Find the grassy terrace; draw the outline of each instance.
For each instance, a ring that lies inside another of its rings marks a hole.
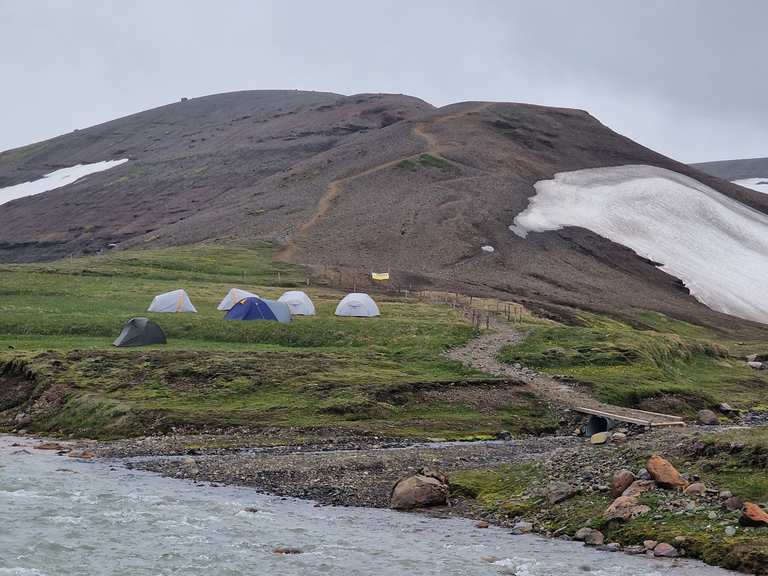
[[[651,312],[640,314],[633,325],[585,312],[578,312],[576,326],[541,322],[521,325],[520,329],[529,333],[523,344],[502,350],[501,357],[504,362],[519,362],[546,372],[563,375],[591,386],[594,394],[605,402],[691,416],[696,410],[715,406],[720,402],[727,402],[736,407],[767,409],[762,391],[768,383],[768,375],[745,366],[743,355],[751,347],[757,350],[765,343],[730,342],[707,329]]]
[[[177,427],[207,428],[237,426],[340,427],[388,435],[454,438],[492,434],[500,430],[535,432],[553,427],[552,417],[533,397],[512,389],[503,391],[507,402],[485,406],[483,391],[496,384],[442,356],[443,349],[464,342],[474,334],[472,326],[449,307],[377,295],[383,316],[375,319],[337,318],[332,313],[342,294],[323,288],[305,287],[319,309],[316,317],[298,318],[289,325],[266,322],[229,322],[215,306],[233,285],[275,298],[288,286],[304,285],[304,271],[272,260],[269,245],[253,247],[204,246],[116,253],[51,263],[0,266],[0,366],[0,384],[0,421],[17,413],[20,406],[31,415],[30,430],[105,437],[135,435]],[[168,335],[168,345],[117,350],[110,345],[127,318],[147,315],[158,321]],[[154,294],[182,287],[186,289],[200,314],[149,314],[145,311]]]

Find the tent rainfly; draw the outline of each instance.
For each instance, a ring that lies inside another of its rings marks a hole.
[[[338,316],[373,317],[381,315],[379,309],[375,302],[368,294],[362,293],[350,293],[341,300],[337,306],[335,313]]]
[[[304,315],[308,316],[315,315],[315,307],[312,301],[306,293],[302,291],[286,291],[278,300],[278,302],[283,302],[288,306],[291,314],[294,315]]]
[[[232,288],[222,300],[217,307],[218,310],[229,310],[239,301],[243,299],[252,297],[259,298],[259,296],[251,292],[237,288]]]
[[[269,320],[287,323],[291,321],[291,314],[288,306],[284,303],[271,300],[251,297],[238,301],[227,313],[224,318],[227,320]]]
[[[118,347],[139,346],[155,344],[166,344],[166,337],[163,331],[157,323],[145,317],[137,317],[129,319],[124,325],[122,331],[118,337],[112,344]]]
[[[196,313],[197,311],[191,302],[188,295],[185,290],[180,289],[155,296],[147,311],[152,312],[172,313],[177,312],[191,312]]]

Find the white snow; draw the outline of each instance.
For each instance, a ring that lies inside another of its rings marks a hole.
[[[481,247],[481,250],[488,253],[493,253],[495,250],[493,246],[487,245],[485,245]]]
[[[713,309],[736,316],[768,323],[768,216],[724,195],[693,179],[665,169],[642,165],[623,166],[558,173],[553,180],[540,181],[535,185],[536,193],[527,208],[516,217],[510,229],[523,238],[528,233],[559,229],[568,226],[582,227],[630,248],[642,256],[661,263],[664,271],[681,279],[697,299]]]
[[[63,168],[47,174],[37,180],[25,182],[0,189],[0,205],[15,199],[37,194],[61,187],[74,182],[90,174],[106,170],[125,163],[129,159],[118,159],[86,164],[80,164],[67,168]]]
[[[763,193],[768,194],[768,176],[764,177],[735,180],[731,182],[751,189]]]

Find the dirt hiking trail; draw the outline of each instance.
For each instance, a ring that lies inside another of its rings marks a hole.
[[[591,396],[549,376],[518,365],[512,365],[499,362],[497,356],[502,348],[520,343],[524,340],[525,336],[505,322],[494,321],[490,329],[463,346],[449,350],[447,354],[450,358],[487,373],[522,381],[540,398],[556,408],[574,410],[581,408],[605,413],[619,420],[623,419],[644,421],[653,426],[679,425],[679,417],[612,405],[601,402]]]
[[[414,160],[425,154],[433,156],[455,166],[455,162],[443,157],[442,153],[445,148],[434,134],[429,133],[425,128],[430,126],[459,118],[468,115],[480,112],[492,106],[492,102],[485,102],[462,111],[437,117],[424,121],[418,122],[412,131],[413,135],[423,140],[427,146],[426,150],[410,155],[398,158],[369,168],[357,173],[337,179],[329,183],[324,194],[319,200],[315,210],[309,219],[300,224],[287,243],[277,256],[279,260],[290,261],[294,257],[296,250],[296,240],[303,236],[323,218],[331,208],[333,203],[343,190],[344,185],[352,181],[389,168],[407,160]]]

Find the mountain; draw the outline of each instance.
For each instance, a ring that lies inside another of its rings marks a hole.
[[[755,178],[764,178],[768,179],[768,158],[754,158],[750,159],[744,159],[717,161],[693,164],[691,166],[698,170],[719,178],[730,181]]]
[[[768,158],[756,158],[752,159],[746,159],[710,162],[691,165],[695,168],[711,175],[721,178],[762,193],[768,194]]]
[[[768,197],[662,156],[610,130],[584,111],[510,103],[466,102],[438,108],[414,97],[383,94],[343,95],[300,91],[248,91],[188,99],[0,154],[0,188],[34,180],[50,172],[80,164],[129,159],[56,189],[0,204],[0,261],[32,261],[93,252],[115,243],[119,249],[196,243],[268,240],[279,245],[278,257],[322,270],[337,270],[362,278],[371,271],[391,270],[394,281],[404,286],[433,286],[484,294],[510,294],[535,306],[566,305],[627,315],[636,310],[653,310],[726,328],[734,323],[728,312],[763,322],[763,311],[745,314],[727,306],[746,297],[736,292],[725,304],[709,301],[715,311],[698,302],[699,283],[710,279],[676,277],[664,254],[646,253],[628,237],[649,237],[648,217],[626,225],[638,227],[633,235],[599,233],[585,217],[515,233],[515,219],[537,204],[537,183],[577,170],[630,166],[653,167],[666,172],[630,172],[621,177],[665,185],[673,212],[663,225],[667,231],[685,225],[685,212],[707,218],[713,202],[732,201],[714,224],[721,234],[737,234],[728,222],[733,211],[746,218],[768,214]],[[644,212],[654,201],[641,185],[611,209],[619,216]],[[752,254],[760,240],[750,236],[749,241],[723,244]],[[699,251],[692,228],[680,242],[688,242],[688,252]],[[753,299],[763,280],[744,276]],[[601,195],[611,193],[593,180],[581,184]],[[717,245],[706,249],[718,262],[728,260]],[[574,197],[582,204],[590,202],[590,195]],[[579,203],[565,210],[579,216]]]

